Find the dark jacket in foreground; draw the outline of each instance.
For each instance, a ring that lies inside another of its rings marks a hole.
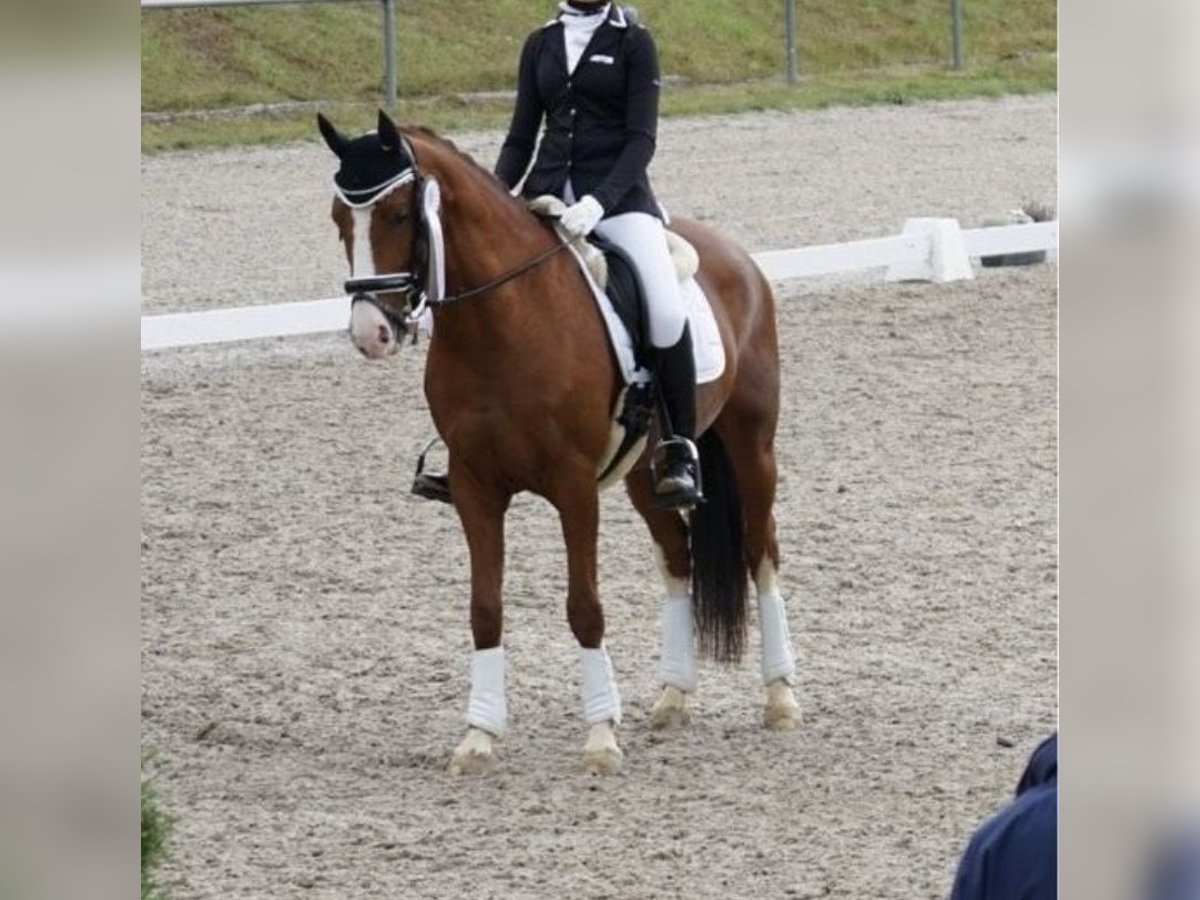
[[[1016,798],[975,833],[958,867],[951,900],[1054,900],[1057,896],[1057,734],[1042,742],[1032,755],[1017,788]]]
[[[543,116],[547,125],[536,160],[522,191],[527,198],[547,193],[562,196],[568,176],[578,199],[591,193],[609,216],[636,211],[662,217],[650,187],[646,170],[655,150],[660,83],[656,46],[648,30],[629,21],[621,8],[614,3],[583,53],[572,75],[567,72],[563,27],[557,19],[530,35],[524,46],[520,60],[517,102],[510,129],[496,166],[496,175],[510,190],[522,180],[532,156]]]

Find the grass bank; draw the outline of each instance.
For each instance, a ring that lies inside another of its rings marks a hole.
[[[157,881],[156,874],[167,854],[171,820],[169,816],[162,811],[156,794],[149,778],[143,773],[141,783],[141,864],[140,900],[167,900],[167,895]]]
[[[965,0],[967,71],[949,72],[949,24],[946,0],[798,0],[798,45],[803,84],[791,89],[780,78],[784,65],[782,7],[778,0],[655,0],[643,3],[643,18],[655,33],[670,86],[663,97],[665,114],[721,113],[745,109],[788,109],[1055,90],[1056,0]],[[165,114],[318,100],[352,124],[368,122],[381,98],[382,44],[378,3],[142,12],[142,112]],[[512,89],[523,36],[554,11],[549,0],[401,0],[397,20],[400,92],[399,118],[446,130],[505,125],[511,102],[461,96]],[[147,150],[289,140],[312,136],[312,112],[291,110],[238,118],[146,122],[142,144]]]

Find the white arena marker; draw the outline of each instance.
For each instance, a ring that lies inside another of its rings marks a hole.
[[[281,336],[309,334],[345,330],[348,326],[350,304],[348,296],[323,300],[146,316],[141,319],[141,350],[151,350]]]
[[[923,259],[928,254],[928,238],[922,234],[903,234],[889,237],[756,253],[753,258],[769,280],[781,280],[810,277],[896,265]]]
[[[969,256],[973,258],[989,256],[1041,251],[1054,252],[1058,247],[1058,221],[1028,223],[964,230],[963,235]]]
[[[974,277],[963,233],[957,220],[952,218],[910,218],[905,221],[903,233],[907,235],[922,235],[927,242],[924,257],[913,261],[903,262],[890,265],[884,279],[889,282],[904,281],[931,281],[940,283],[958,280],[970,279]]]
[[[962,230],[955,219],[908,219],[904,234],[881,238],[755,253],[753,259],[771,281],[886,267],[888,280],[947,281],[973,277],[969,258],[1037,251],[1057,252],[1058,222],[1047,222]],[[325,300],[146,316],[141,318],[141,348],[150,350],[271,337],[341,331],[348,329],[349,297]]]

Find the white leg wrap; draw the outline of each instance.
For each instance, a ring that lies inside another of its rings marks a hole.
[[[602,647],[597,649],[580,648],[583,675],[582,692],[585,720],[590,725],[611,721],[615,724],[620,722],[621,714],[620,700],[613,673],[611,662],[606,649]]]
[[[471,664],[471,686],[466,719],[468,724],[499,737],[503,735],[506,727],[505,668],[505,658],[503,646],[474,652]]]
[[[764,684],[768,684],[782,677],[790,686],[795,680],[795,660],[790,638],[786,610],[782,597],[776,589],[758,594],[758,606],[762,640],[762,674]]]
[[[695,691],[697,684],[697,668],[695,655],[693,631],[693,607],[690,593],[681,595],[668,595],[663,608],[661,657],[658,673],[663,684],[673,686],[686,693]]]

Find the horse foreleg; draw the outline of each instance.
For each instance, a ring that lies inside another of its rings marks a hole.
[[[593,474],[585,470],[580,478],[571,480],[552,498],[559,511],[568,556],[568,585],[567,612],[569,624],[579,644],[582,673],[582,698],[585,720],[591,728],[583,752],[583,763],[588,772],[610,774],[619,770],[623,755],[616,741],[615,730],[621,719],[621,704],[609,656],[603,642],[605,624],[597,586],[597,552],[599,501]]]
[[[493,740],[502,736],[506,728],[505,657],[501,643],[503,622],[501,593],[504,551],[503,522],[509,498],[481,481],[452,468],[451,475],[456,507],[467,539],[471,561],[471,592],[470,617],[475,649],[470,666],[470,692],[466,717],[469,728],[466,736],[454,752],[449,767],[453,774],[481,773],[490,770],[494,763]]]
[[[626,479],[627,491],[636,509],[646,522],[655,543],[658,562],[666,593],[661,622],[661,652],[658,673],[663,689],[650,714],[650,727],[657,730],[679,727],[690,723],[688,695],[695,691],[698,679],[696,662],[687,529],[683,519],[678,513],[655,508],[650,480],[645,470],[637,470]]]

